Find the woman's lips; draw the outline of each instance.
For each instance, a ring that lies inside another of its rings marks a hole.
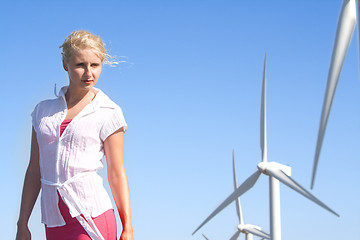
[[[94,81],[92,80],[83,80],[83,82],[87,84],[90,84]]]

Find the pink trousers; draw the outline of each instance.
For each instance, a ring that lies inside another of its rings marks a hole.
[[[72,218],[66,205],[63,201],[59,195],[59,208],[62,215],[66,223],[66,225],[59,227],[49,227],[45,226],[46,232],[46,239],[49,240],[91,240],[90,236],[86,232],[82,226],[76,218]],[[114,210],[110,209],[97,217],[93,218],[95,224],[101,233],[105,240],[116,240],[117,236],[116,219],[115,220]]]

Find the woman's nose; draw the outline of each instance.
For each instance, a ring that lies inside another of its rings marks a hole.
[[[88,78],[89,77],[92,75],[91,66],[86,66],[85,69],[85,74]]]

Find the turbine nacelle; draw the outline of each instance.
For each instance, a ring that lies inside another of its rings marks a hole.
[[[274,172],[276,170],[280,170],[286,174],[287,176],[291,176],[291,167],[275,162],[260,162],[257,166],[258,170],[264,174],[269,176],[271,175],[267,170]]]
[[[262,230],[261,227],[255,225],[249,224],[239,224],[237,227],[240,232],[245,233],[251,233],[247,231],[249,230],[247,229],[251,229],[251,228],[253,229]]]
[[[234,234],[230,240],[237,240],[240,234],[240,232],[246,234],[246,239],[252,239],[252,235],[254,235],[260,237],[264,239],[270,239],[270,235],[262,230],[261,227],[255,225],[249,224],[239,224],[238,227],[238,232]]]

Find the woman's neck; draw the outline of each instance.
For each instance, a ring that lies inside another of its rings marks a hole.
[[[72,88],[70,85],[65,95],[65,97],[67,104],[68,108],[70,108],[83,101],[89,103],[94,98],[95,94],[92,88],[91,89],[81,90],[80,91]]]

